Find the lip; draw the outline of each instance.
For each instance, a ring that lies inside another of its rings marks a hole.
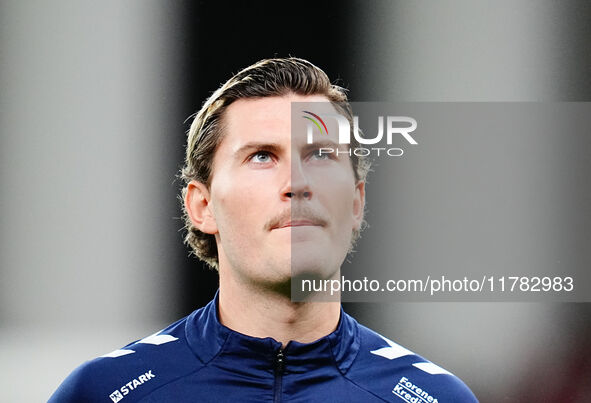
[[[277,229],[293,227],[312,226],[322,226],[319,222],[311,220],[303,219],[299,220],[290,220],[283,223],[282,223],[273,229]]]

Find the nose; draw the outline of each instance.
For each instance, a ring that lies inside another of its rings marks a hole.
[[[300,199],[305,200],[310,200],[312,197],[312,192],[308,178],[304,171],[302,164],[299,158],[292,160],[288,174],[287,182],[282,192],[282,199],[293,201]]]

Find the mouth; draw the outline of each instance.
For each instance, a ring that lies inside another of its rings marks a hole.
[[[277,229],[284,228],[293,227],[314,226],[322,226],[322,223],[321,223],[317,221],[305,219],[300,219],[302,220],[290,220],[286,222],[280,224],[276,227]]]
[[[270,228],[271,230],[288,228],[305,227],[322,227],[326,226],[326,222],[324,220],[312,218],[291,218],[284,220],[277,223]]]

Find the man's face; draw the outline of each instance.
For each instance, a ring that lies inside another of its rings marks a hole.
[[[214,156],[209,206],[217,228],[216,239],[219,253],[220,271],[231,270],[240,280],[262,285],[277,285],[290,279],[292,272],[314,274],[328,279],[338,272],[350,245],[352,230],[358,229],[363,218],[364,182],[356,183],[349,155],[319,154],[318,149],[323,145],[306,143],[305,129],[298,136],[291,136],[291,102],[329,102],[324,96],[301,96],[292,94],[288,96],[238,100],[229,106],[224,115],[224,136]],[[336,130],[332,130],[332,136],[322,138],[324,142],[337,142]]]

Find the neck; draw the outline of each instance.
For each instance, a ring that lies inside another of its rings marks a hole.
[[[271,337],[285,345],[292,340],[304,343],[310,343],[329,334],[335,330],[338,324],[340,313],[340,302],[292,302],[289,296],[274,290],[263,289],[239,282],[228,270],[220,270],[219,311],[220,320],[223,325],[237,332],[258,338]]]

